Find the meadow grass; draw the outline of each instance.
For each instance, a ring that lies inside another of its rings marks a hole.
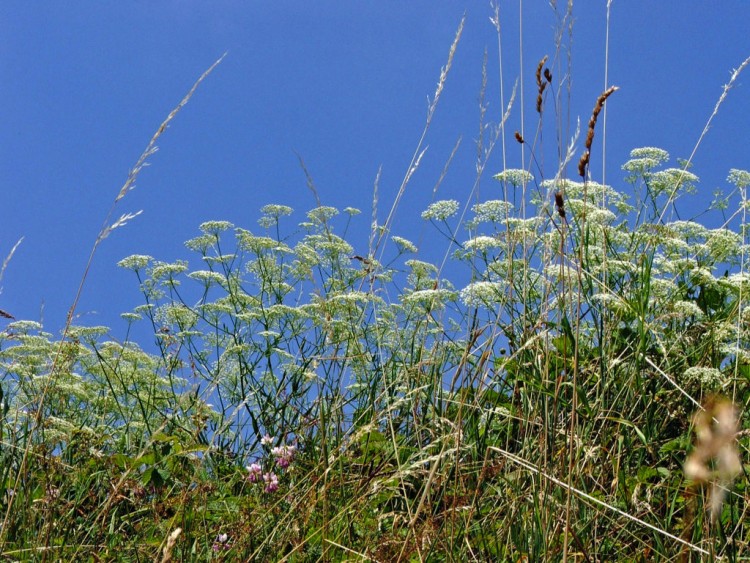
[[[730,170],[727,182],[732,191],[715,203],[728,217],[720,229],[673,217],[672,209],[699,181],[688,165],[746,60],[731,77],[688,161],[671,168],[668,151],[653,147],[635,148],[623,166],[625,191],[594,180],[591,165],[605,155],[606,106],[616,99],[616,88],[607,83],[595,101],[582,143],[565,121],[566,63],[560,51],[570,31],[571,5],[561,11],[553,56],[534,63],[536,112],[519,131],[506,131],[506,120],[525,93],[515,87],[505,101],[500,16],[495,9],[503,116],[498,124],[485,123],[486,79],[482,85],[476,179],[464,202],[433,199],[421,215],[447,243],[439,262],[422,261],[415,243],[399,235],[394,217],[424,152],[425,141],[463,31],[461,22],[430,104],[425,125],[402,182],[382,224],[376,183],[368,255],[358,255],[346,238],[348,224],[362,219],[358,209],[326,207],[306,170],[307,181],[319,204],[299,218],[287,205],[266,205],[255,229],[207,220],[186,244],[200,267],[134,254],[119,262],[142,288],[143,304],[122,315],[131,325],[147,325],[155,342],[116,340],[106,327],[74,326],[75,299],[60,339],[33,321],[12,320],[0,334],[0,471],[2,520],[0,547],[5,560],[72,561],[536,561],[741,560],[750,557],[744,467],[748,433],[739,415],[747,406],[750,371],[746,218],[750,171]],[[168,124],[215,65],[211,67],[159,128],[114,201],[122,200]],[[557,159],[551,171],[543,168],[542,130],[555,130]],[[489,200],[477,197],[480,179],[490,174],[503,197]],[[92,250],[135,213],[113,221],[114,206]],[[496,148],[502,153],[502,170],[487,169]]]

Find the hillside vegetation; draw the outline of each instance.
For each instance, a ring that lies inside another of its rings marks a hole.
[[[740,416],[750,400],[750,310],[746,218],[750,172],[731,169],[713,208],[723,226],[714,229],[676,214],[682,196],[696,190],[697,173],[659,147],[635,148],[611,187],[595,182],[588,166],[597,156],[597,123],[618,94],[610,87],[597,99],[587,128],[562,149],[555,169],[546,171],[537,164],[534,141],[492,124],[477,168],[493,196],[428,202],[420,220],[428,222],[444,259],[429,262],[375,202],[373,214],[319,204],[308,211],[266,204],[255,226],[207,220],[186,244],[194,260],[169,262],[140,254],[119,262],[141,289],[143,304],[122,315],[135,332],[154,335],[140,343],[102,327],[68,325],[59,338],[34,321],[10,319],[0,334],[0,544],[5,561],[542,561],[739,560],[750,556],[745,465],[749,434]],[[530,166],[492,170],[488,155],[502,134],[525,146]],[[539,127],[554,79],[544,59],[536,67]],[[168,123],[189,98],[190,93],[157,132],[116,200],[124,198]],[[369,245],[363,250],[346,239],[350,224],[373,221]],[[427,130],[450,69],[460,29],[429,109]],[[133,217],[125,215],[105,229],[96,244]],[[399,199],[420,159],[416,155],[399,194]]]

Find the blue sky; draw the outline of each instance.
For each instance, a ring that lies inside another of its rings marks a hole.
[[[396,233],[428,247],[433,237],[418,215],[432,199],[432,189],[457,139],[463,141],[437,197],[466,201],[473,183],[483,51],[488,48],[488,120],[497,122],[500,113],[497,35],[489,20],[492,10],[486,2],[256,2],[178,0],[154,2],[42,2],[6,1],[0,4],[0,256],[5,257],[19,237],[24,237],[2,280],[0,307],[20,319],[43,320],[48,331],[61,329],[93,244],[113,200],[154,131],[201,73],[224,52],[229,53],[159,140],[159,151],[139,177],[136,189],[120,202],[116,215],[143,209],[143,214],[107,239],[99,250],[77,311],[79,324],[108,325],[121,337],[126,326],[118,315],[142,303],[133,274],[115,267],[118,260],[131,254],[148,254],[165,261],[191,257],[183,247],[202,221],[221,218],[255,231],[261,205],[278,202],[295,207],[297,222],[314,203],[295,153],[303,157],[324,204],[363,209],[351,241],[359,253],[365,253],[374,178],[382,165],[379,196],[382,222],[396,193],[424,125],[426,108],[462,14],[468,17],[450,77],[426,143],[430,146],[398,212]],[[624,188],[620,167],[633,147],[659,146],[675,157],[688,157],[733,69],[750,55],[747,24],[750,8],[745,1],[697,2],[614,0],[611,5],[609,83],[621,87],[607,102],[607,182]],[[750,169],[750,74],[746,70],[727,99],[696,156],[694,171],[701,177],[700,192],[690,204],[696,214],[704,209],[714,187],[723,186],[729,168]],[[573,6],[571,118],[586,125],[595,100],[604,88],[605,2],[586,1]],[[543,54],[554,55],[555,12],[542,0],[523,4],[524,100],[517,99],[508,126],[508,167],[518,167],[520,152],[512,140],[523,102],[528,132],[536,127],[534,69]],[[506,98],[519,75],[519,2],[500,1]],[[490,176],[503,168],[499,150],[492,157],[480,190],[484,198],[498,197]],[[597,141],[592,158],[593,179],[601,180],[602,162]]]

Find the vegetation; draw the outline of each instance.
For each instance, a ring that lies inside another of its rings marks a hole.
[[[574,561],[742,559],[750,556],[744,457],[749,441],[736,416],[750,402],[750,312],[746,220],[750,171],[730,170],[727,194],[716,199],[716,212],[727,216],[720,229],[675,217],[677,202],[699,182],[686,161],[671,167],[669,153],[654,147],[636,148],[624,165],[620,189],[593,181],[589,170],[598,119],[614,87],[597,99],[581,151],[574,140],[560,150],[559,167],[548,175],[536,164],[537,145],[515,134],[532,157],[530,167],[492,171],[499,199],[433,200],[422,214],[450,248],[441,263],[422,261],[416,245],[398,234],[390,213],[385,223],[378,222],[377,197],[369,249],[360,255],[347,240],[347,228],[360,211],[318,205],[301,218],[285,205],[263,206],[258,228],[237,227],[225,221],[207,221],[186,245],[197,258],[188,264],[134,254],[118,263],[140,284],[144,304],[122,315],[134,329],[145,324],[156,340],[143,343],[112,337],[107,328],[68,325],[60,339],[35,322],[12,320],[0,334],[0,495],[2,555],[8,560],[217,561]],[[552,73],[543,59],[537,68],[539,128],[543,126]],[[505,134],[504,123],[490,126],[477,168],[481,177],[496,141]],[[168,123],[188,100],[190,93],[159,129],[116,200],[123,198]],[[460,29],[430,107],[427,129],[449,72]],[[131,215],[106,225],[94,248]],[[420,145],[409,171],[419,164]]]

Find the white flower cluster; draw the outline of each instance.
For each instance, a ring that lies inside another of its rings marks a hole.
[[[507,169],[493,176],[494,179],[500,182],[505,182],[509,183],[515,187],[523,186],[530,182],[534,179],[532,175],[525,170],[517,169]]]
[[[685,370],[683,377],[686,382],[695,383],[711,388],[721,387],[726,382],[726,378],[718,369],[709,367],[694,366]]]
[[[498,223],[507,220],[509,215],[513,208],[512,204],[508,202],[500,200],[490,200],[485,202],[476,204],[471,208],[475,214],[474,223],[478,224],[484,222],[493,222]]]
[[[145,255],[139,255],[135,254],[127,257],[121,260],[117,264],[117,266],[135,271],[138,271],[147,267],[148,265],[153,259],[151,256]]]
[[[455,200],[440,200],[429,205],[427,209],[421,214],[421,217],[426,220],[433,220],[442,221],[456,214],[459,208],[459,202]]]
[[[199,228],[204,234],[208,234],[216,236],[225,231],[234,227],[234,225],[227,221],[208,221],[201,224]]]
[[[502,241],[495,237],[481,235],[466,241],[463,245],[465,250],[469,252],[480,252],[485,253],[490,250],[502,248],[503,245]]]
[[[418,249],[412,242],[404,238],[397,236],[392,236],[391,239],[397,246],[400,253],[417,253]]]
[[[466,306],[473,307],[486,306],[498,302],[503,298],[504,292],[504,285],[498,282],[478,281],[470,284],[460,291],[460,299]]]
[[[422,305],[429,308],[440,307],[446,303],[455,300],[455,293],[449,290],[440,288],[441,289],[426,289],[418,290],[402,295],[402,301],[404,305]]]

